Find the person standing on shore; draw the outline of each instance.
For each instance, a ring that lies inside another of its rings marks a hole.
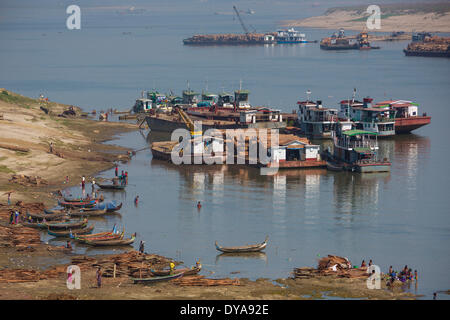
[[[14,213],[15,212],[11,211],[9,224],[14,224]]]
[[[141,240],[139,247],[139,252],[143,254],[144,252],[144,241]]]
[[[115,170],[115,175],[117,178],[118,174],[118,167],[116,163]]]
[[[128,183],[128,173],[126,170],[125,175],[125,185],[129,184]]]
[[[81,182],[82,186],[82,189],[85,189],[85,178],[86,177],[82,176],[82,184]]]
[[[102,282],[102,274],[101,267],[98,267],[96,274],[97,283],[97,287],[100,288],[101,288]]]

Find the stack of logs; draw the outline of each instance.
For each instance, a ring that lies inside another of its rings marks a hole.
[[[12,175],[10,179],[9,178],[9,182],[14,183],[20,184],[26,186],[33,186],[48,185],[48,182],[44,179],[38,176],[33,177],[24,175]]]
[[[188,276],[175,279],[171,282],[177,285],[184,286],[214,286],[233,285],[237,286],[241,284],[240,283],[239,279],[232,279],[228,278],[220,279],[208,279],[203,277],[205,276],[196,275],[194,276]]]
[[[407,50],[414,51],[429,52],[427,51],[438,52],[443,52],[447,51],[450,45],[450,37],[442,37],[435,36],[431,37],[426,37],[423,42],[413,42],[409,44],[408,45]]]
[[[14,247],[18,250],[22,250],[29,247],[37,246],[41,244],[39,231],[31,228],[21,228],[5,226],[0,226],[0,247]]]
[[[168,266],[173,260],[154,254],[142,254],[137,251],[131,251],[115,255],[110,255],[98,258],[85,256],[75,257],[72,260],[72,264],[78,265],[82,271],[98,267],[101,267],[104,277],[113,277],[115,272],[115,277],[123,277],[128,276],[145,278],[151,276],[151,272],[150,269],[162,269]]]
[[[324,257],[319,260],[317,269],[305,267],[301,268],[296,268],[292,271],[295,279],[307,279],[316,277],[327,276],[335,276],[345,278],[357,278],[366,279],[369,275],[366,267],[360,268],[352,268],[351,262],[346,258],[333,255],[329,255],[326,257]]]

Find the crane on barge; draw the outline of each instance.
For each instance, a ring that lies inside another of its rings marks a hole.
[[[237,10],[236,6],[233,6],[233,8],[239,20],[241,25],[244,30],[245,34],[247,37],[248,38],[250,34],[249,30],[248,29],[245,25],[240,15],[238,10]]]

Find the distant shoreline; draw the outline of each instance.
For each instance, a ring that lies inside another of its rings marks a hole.
[[[423,4],[419,7],[415,6],[381,5],[381,29],[373,30],[367,30],[366,23],[369,14],[366,12],[364,7],[353,7],[333,8],[326,11],[323,15],[297,20],[286,20],[281,22],[284,27],[306,27],[328,29],[336,30],[342,28],[348,30],[353,30],[360,31],[364,30],[372,32],[392,32],[396,31],[413,32],[423,31],[437,33],[446,33],[450,32],[450,3],[446,4],[440,4],[439,8],[434,11],[434,4]]]

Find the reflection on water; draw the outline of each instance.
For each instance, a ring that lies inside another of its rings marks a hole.
[[[267,256],[265,252],[249,252],[247,253],[222,253],[217,255],[215,261],[216,265],[217,264],[223,259],[228,259],[233,260],[233,258],[241,260],[242,258],[243,260],[250,259],[256,259],[263,260],[267,265],[268,259],[267,261]]]
[[[239,272],[239,276],[252,278],[265,277],[271,278],[284,277],[296,266],[315,266],[317,254],[340,254],[348,256],[350,260],[358,260],[367,253],[376,258],[381,267],[390,265],[408,259],[398,257],[409,253],[402,250],[406,244],[420,246],[414,237],[421,217],[415,213],[423,202],[418,202],[416,192],[410,195],[409,206],[398,206],[397,192],[406,188],[418,188],[417,180],[426,164],[430,147],[428,138],[411,135],[407,138],[400,137],[380,141],[380,154],[387,155],[393,163],[391,173],[373,173],[329,172],[323,169],[305,170],[280,170],[275,176],[261,176],[259,170],[241,165],[174,165],[166,161],[153,159],[150,150],[139,152],[123,169],[129,172],[129,183],[126,192],[104,192],[105,199],[123,202],[122,217],[108,217],[107,222],[98,221],[99,231],[110,230],[115,222],[119,228],[124,224],[127,233],[137,232],[137,242],[144,239],[148,245],[147,250],[184,261],[194,261],[200,258],[207,271],[214,277],[222,277]],[[264,253],[240,255],[218,254],[213,243],[217,239],[231,239],[234,244],[256,243],[267,234],[271,239]],[[128,145],[133,144],[138,149],[153,141],[170,139],[167,134],[150,133],[139,146],[140,133],[128,133],[121,138],[121,144]],[[101,249],[76,246],[76,253],[88,253],[115,252],[109,248]],[[139,207],[134,206],[133,199],[136,194],[140,195]],[[406,239],[397,244],[399,232]],[[202,208],[197,210],[196,201],[202,201]],[[110,170],[101,175],[108,177],[114,173]],[[79,188],[71,192],[76,196]],[[385,247],[393,248],[387,253]],[[330,141],[321,141],[326,146]],[[411,264],[419,263],[414,259]]]

